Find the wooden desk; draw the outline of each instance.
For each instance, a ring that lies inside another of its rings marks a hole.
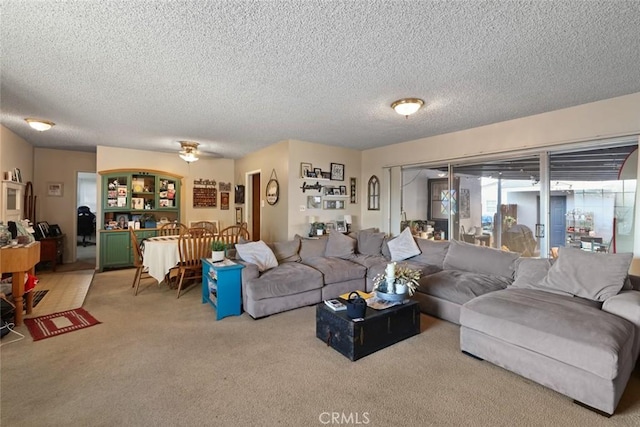
[[[53,237],[49,237],[39,240],[41,245],[40,258],[40,262],[51,262],[53,271],[56,271],[57,264],[63,264],[63,255],[64,241],[65,235],[61,233],[61,235]]]
[[[23,299],[25,275],[28,273],[33,274],[35,265],[40,261],[40,243],[36,241],[26,246],[18,248],[6,248],[0,249],[0,273],[13,273],[12,282],[12,292],[16,308],[15,315],[15,323],[17,327],[22,324],[23,316]],[[33,292],[27,293],[27,314],[31,314],[33,302]]]

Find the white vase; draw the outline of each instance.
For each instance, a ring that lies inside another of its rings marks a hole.
[[[406,294],[408,291],[408,286],[404,283],[400,283],[396,282],[395,285],[395,293],[398,294]]]
[[[214,262],[218,262],[224,260],[225,251],[212,251],[212,261]]]

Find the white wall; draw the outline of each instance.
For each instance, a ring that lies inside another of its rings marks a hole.
[[[64,244],[64,262],[73,262],[76,258],[76,248],[77,198],[76,189],[78,172],[96,171],[96,153],[42,148],[36,148],[34,154],[34,194],[37,198],[36,203],[36,221],[46,221],[50,224],[58,224],[66,237]],[[48,195],[47,187],[48,183],[61,183],[63,192],[61,197]]]
[[[317,217],[319,222],[326,222],[340,220],[346,215],[352,215],[352,230],[360,229],[360,200],[355,204],[351,204],[349,197],[340,200],[345,200],[345,210],[306,209],[308,195],[320,195],[324,194],[315,190],[307,190],[303,192],[301,188],[304,182],[311,184],[318,182],[323,185],[334,186],[343,185],[347,187],[347,194],[350,195],[350,177],[355,177],[358,181],[361,174],[360,160],[361,156],[360,151],[339,147],[330,146],[314,143],[295,140],[290,140],[288,154],[290,167],[288,179],[290,183],[289,188],[288,231],[288,238],[292,238],[296,234],[304,236],[308,234],[310,226],[307,219],[311,215]],[[325,171],[330,171],[330,163],[340,163],[345,165],[344,181],[323,181],[305,180],[300,177],[300,166],[302,162],[312,164],[314,168],[319,168]],[[357,182],[357,192],[362,192],[362,182]]]
[[[26,141],[4,126],[0,125],[0,179],[4,179],[4,172],[11,171],[15,168],[20,169],[23,184],[34,180],[33,174],[34,164],[34,148]]]
[[[361,181],[366,182],[371,175],[375,174],[381,177],[383,168],[395,165],[404,165],[424,163],[447,163],[448,160],[536,148],[550,147],[569,143],[586,141],[619,136],[640,134],[640,93],[628,95],[550,112],[461,131],[362,151],[362,170]],[[367,211],[364,204],[361,211],[362,227],[380,227],[387,232],[385,211]]]
[[[97,173],[117,169],[135,170],[137,169],[152,170],[174,174],[182,177],[180,206],[181,210],[181,222],[187,224],[191,221],[202,220],[218,220],[220,228],[235,224],[235,211],[233,203],[233,191],[230,193],[230,210],[220,210],[220,192],[218,191],[217,208],[193,208],[193,193],[194,179],[214,179],[217,183],[224,182],[230,182],[234,187],[234,161],[230,159],[222,159],[203,156],[196,162],[188,163],[179,158],[177,153],[163,153],[121,148],[97,146]],[[98,214],[99,227],[103,224],[99,199],[100,216]],[[101,195],[101,179],[98,178],[98,194]]]
[[[276,143],[250,154],[235,162],[236,174],[244,178],[247,173],[260,172],[260,186],[259,193],[262,206],[260,210],[261,216],[261,225],[260,236],[261,240],[269,242],[287,240],[288,236],[289,186],[290,167],[289,156],[289,140],[284,140]],[[279,199],[277,203],[270,206],[265,199],[267,183],[272,176],[278,179],[279,185]],[[249,227],[251,227],[251,219],[249,209],[249,203],[247,203],[246,213]],[[247,182],[246,195],[247,202],[251,196],[250,189]],[[250,228],[252,239],[255,239],[255,234]]]

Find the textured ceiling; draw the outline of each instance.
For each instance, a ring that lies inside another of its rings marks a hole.
[[[181,139],[200,141],[202,152],[234,159],[283,139],[294,139],[364,149],[460,130],[640,91],[640,1],[486,1],[331,1],[316,2],[252,1],[51,1],[3,0],[1,4],[1,123],[37,147],[91,150],[100,145],[175,152]],[[401,97],[421,97],[427,106],[408,119],[394,113],[388,105]],[[41,117],[58,123],[50,132],[38,133],[27,127],[24,117]]]

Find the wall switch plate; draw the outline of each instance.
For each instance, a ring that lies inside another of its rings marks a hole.
[[[261,200],[261,207],[265,207],[265,200]]]
[[[306,210],[306,206],[302,205],[300,205],[299,211],[301,212],[305,212]]]

